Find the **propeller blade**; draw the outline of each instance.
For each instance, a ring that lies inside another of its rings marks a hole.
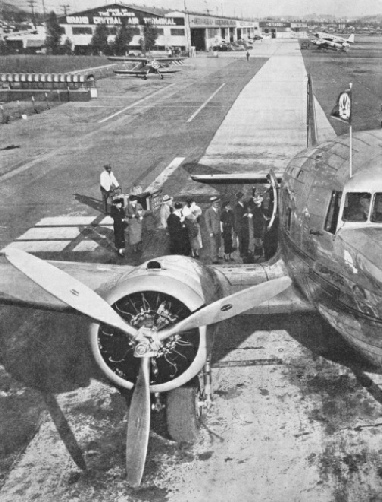
[[[229,319],[258,305],[269,300],[286,289],[291,285],[291,280],[288,276],[273,280],[245,289],[219,300],[196,311],[187,318],[182,321],[168,330],[163,330],[158,333],[161,340],[165,339],[178,332],[212,324]]]
[[[10,263],[41,287],[57,298],[71,307],[95,320],[112,326],[134,337],[137,337],[137,331],[126,323],[112,308],[110,305],[91,289],[82,283],[56,267],[26,252],[16,249],[9,249],[4,252]]]
[[[137,381],[135,385],[130,407],[127,431],[126,450],[126,461],[127,481],[133,487],[141,486],[140,485],[143,474],[147,451],[150,428],[150,357],[143,357],[141,360],[141,365]]]

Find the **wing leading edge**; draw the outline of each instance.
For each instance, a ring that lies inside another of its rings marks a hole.
[[[4,256],[0,256],[0,275],[1,279],[0,294],[0,304],[16,305],[41,309],[72,312],[71,308],[47,292],[9,263]],[[133,268],[127,266],[87,263],[51,261],[51,264],[64,271],[100,294],[107,291],[120,277]]]

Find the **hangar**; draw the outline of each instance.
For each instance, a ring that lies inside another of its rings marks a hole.
[[[109,30],[109,43],[114,39],[118,28],[125,24],[133,25],[139,28],[140,34],[134,35],[129,47],[130,52],[138,54],[141,50],[140,42],[143,27],[148,24],[156,24],[159,34],[155,51],[164,51],[169,47],[182,51],[190,51],[192,46],[199,50],[209,50],[212,46],[224,41],[231,42],[241,39],[245,40],[260,32],[259,23],[237,19],[178,11],[171,11],[148,7],[139,7],[132,5],[126,5],[118,3],[95,8],[58,17],[58,21],[62,29],[62,44],[67,38],[71,42],[72,50],[78,54],[85,54],[90,52],[91,40],[97,26],[102,23],[107,25]]]

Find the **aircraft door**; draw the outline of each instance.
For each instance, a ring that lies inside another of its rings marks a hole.
[[[275,224],[276,217],[278,216],[278,206],[279,202],[278,197],[278,189],[279,187],[277,179],[272,169],[271,169],[267,177],[270,183],[270,186],[268,190],[268,195],[269,201],[268,212],[270,219],[267,226],[270,230]]]

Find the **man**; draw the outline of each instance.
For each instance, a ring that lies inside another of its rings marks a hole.
[[[167,226],[169,234],[170,240],[170,253],[173,254],[186,255],[186,256],[190,254],[190,248],[187,229],[185,223],[185,218],[182,213],[182,208],[183,206],[181,202],[176,202],[174,205],[174,210],[169,216],[167,220]]]
[[[167,220],[172,210],[173,199],[168,195],[164,195],[162,199],[162,203],[160,207],[159,216],[160,222],[158,226],[159,229],[167,229]]]
[[[106,164],[103,171],[100,176],[100,189],[102,196],[104,207],[104,213],[108,215],[108,205],[107,205],[109,197],[110,197],[113,190],[119,187],[119,184],[113,173],[110,165]]]
[[[246,52],[246,57],[248,63],[250,57],[250,53],[248,49]]]
[[[249,230],[248,219],[246,215],[245,217],[246,211],[243,200],[244,194],[240,191],[236,193],[237,203],[234,208],[234,230],[237,236],[238,240],[238,244],[241,257],[245,257],[248,253],[249,239]]]
[[[205,215],[205,220],[207,228],[208,233],[210,238],[210,256],[213,263],[215,264],[219,263],[220,254],[222,239],[220,220],[220,211],[219,207],[220,199],[215,196],[210,198],[211,206],[206,210]]]

